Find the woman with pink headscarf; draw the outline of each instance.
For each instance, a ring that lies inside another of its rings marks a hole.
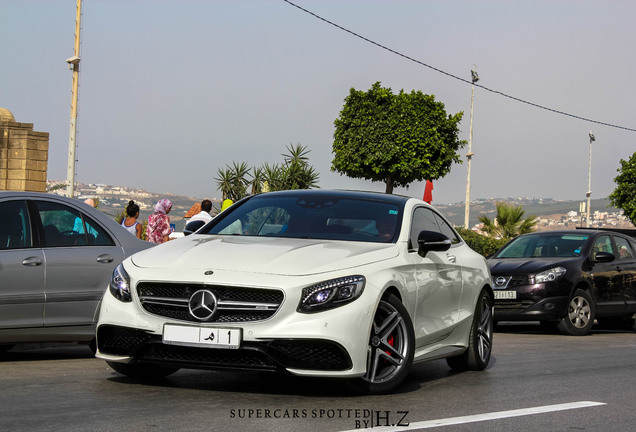
[[[167,199],[161,199],[155,206],[155,212],[149,216],[147,227],[147,240],[151,242],[159,244],[168,241],[171,232],[170,221],[168,214],[170,212],[172,205],[171,201]]]

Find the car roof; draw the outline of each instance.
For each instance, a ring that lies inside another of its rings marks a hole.
[[[9,199],[38,199],[61,202],[80,209],[91,216],[96,219],[116,237],[119,242],[125,241],[127,242],[142,241],[133,236],[129,240],[126,236],[114,235],[124,229],[121,225],[114,220],[114,218],[91,206],[78,199],[55,194],[34,192],[14,191],[0,191],[0,200]]]
[[[399,195],[365,191],[341,190],[315,189],[301,189],[297,190],[290,190],[270,192],[252,196],[252,198],[262,196],[282,196],[280,197],[291,196],[314,197],[318,198],[323,197],[357,199],[367,199],[382,201],[392,204],[398,205],[412,198]]]

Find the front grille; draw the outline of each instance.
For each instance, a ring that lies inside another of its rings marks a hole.
[[[529,285],[529,280],[527,275],[514,275],[510,276],[506,275],[492,275],[492,279],[494,283],[494,289],[508,289],[523,285]]]
[[[239,322],[251,322],[265,320],[274,315],[282,303],[284,296],[282,290],[233,287],[198,284],[155,283],[143,282],[137,285],[137,290],[143,309],[152,314],[173,319],[192,322],[220,322],[224,323]],[[193,294],[200,290],[206,290],[212,293],[216,299],[216,311],[211,317],[204,319],[198,319],[190,313],[189,301]]]
[[[349,357],[342,347],[336,344],[325,341],[303,340],[277,340],[270,344],[273,354],[289,367],[303,369],[336,370],[342,370],[349,369],[352,365]]]
[[[144,331],[136,329],[105,325],[99,327],[97,331],[97,339],[98,349],[102,352],[114,355],[131,355],[142,346],[154,340],[160,340],[160,336],[154,336]]]
[[[352,365],[351,359],[343,347],[333,342],[322,340],[276,340],[265,342],[244,342],[239,349],[231,349],[183,346],[163,344],[160,335],[152,335],[142,330],[105,325],[99,327],[97,333],[98,348],[102,354],[132,356],[135,363],[156,363],[181,367],[203,369],[240,369],[263,370],[281,370],[287,368],[311,370],[348,370]]]
[[[205,348],[187,347],[172,345],[154,344],[146,347],[136,357],[136,361],[159,362],[180,365],[193,368],[212,369],[221,369],[225,368],[259,370],[274,370],[278,369],[278,365],[264,353],[258,350],[242,348],[243,349],[227,349]]]
[[[536,304],[532,301],[527,301],[521,302],[517,300],[511,300],[513,301],[505,300],[496,300],[494,307],[495,311],[508,312],[518,312],[523,311],[534,304]]]

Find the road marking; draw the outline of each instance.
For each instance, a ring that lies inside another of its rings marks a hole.
[[[606,403],[589,401],[576,402],[520,409],[480,414],[442,419],[433,420],[410,423],[408,426],[398,426],[394,427],[388,426],[378,426],[370,428],[352,430],[343,432],[352,432],[364,430],[371,430],[379,432],[401,432],[440,427],[445,426],[470,423],[531,415],[553,412],[575,409],[606,405]]]

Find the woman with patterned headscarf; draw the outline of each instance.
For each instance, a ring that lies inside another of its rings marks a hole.
[[[170,221],[168,214],[170,212],[172,205],[171,201],[167,199],[161,199],[155,206],[155,212],[149,216],[147,227],[147,240],[151,242],[159,244],[168,241],[171,232]]]

